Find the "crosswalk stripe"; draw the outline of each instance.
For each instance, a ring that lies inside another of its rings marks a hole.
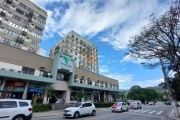
[[[140,112],[144,110],[135,110],[137,111],[133,111],[136,112]]]
[[[161,112],[159,112],[155,114],[159,115],[164,111],[159,111]]]
[[[150,112],[149,111],[151,110],[146,110],[141,112],[140,113]]]
[[[157,111],[155,110],[150,112],[147,114],[151,114]]]

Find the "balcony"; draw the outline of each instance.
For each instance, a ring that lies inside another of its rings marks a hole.
[[[13,0],[6,0],[6,2],[10,4],[13,3]]]
[[[111,85],[105,84],[100,84],[99,82],[95,82],[90,80],[84,80],[76,79],[70,84],[69,82],[69,86],[79,87],[93,89],[102,90],[111,91],[118,92],[121,91],[117,88],[119,87],[113,87],[115,86],[111,87],[109,86]]]
[[[32,17],[29,17],[28,20],[30,22],[32,22]]]
[[[52,75],[46,76],[47,77],[41,76],[37,76],[33,74],[28,74],[24,73],[21,71],[16,70],[14,69],[4,68],[0,68],[0,76],[11,78],[22,79],[30,81],[36,81],[50,83],[54,83],[56,82],[56,78],[55,80]]]
[[[22,35],[25,35],[26,37],[27,33],[26,31],[22,31]]]
[[[31,18],[34,14],[34,12],[32,11],[30,11],[29,15]]]
[[[0,12],[0,15],[5,16],[6,16],[6,10],[5,12],[4,10]]]
[[[24,43],[24,38],[18,37],[17,37],[16,41],[22,43]]]

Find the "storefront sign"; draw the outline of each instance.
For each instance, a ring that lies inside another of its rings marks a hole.
[[[64,54],[63,55],[61,58],[60,56],[59,65],[60,70],[62,68],[70,71],[71,73],[73,69],[73,62],[71,61],[71,57],[68,56]]]
[[[40,89],[32,88],[28,88],[27,92],[34,93],[44,93],[45,92],[44,89]]]
[[[16,91],[23,92],[25,88],[26,84],[26,82],[17,81],[13,81],[7,80],[6,82],[3,90],[8,91]]]

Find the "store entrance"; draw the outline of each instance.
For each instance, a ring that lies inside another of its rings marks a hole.
[[[18,99],[22,99],[23,93],[24,92],[2,92],[0,98],[11,98]]]

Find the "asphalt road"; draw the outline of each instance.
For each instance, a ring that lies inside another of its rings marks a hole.
[[[97,112],[96,116],[84,116],[79,118],[79,120],[120,120],[118,119],[125,120],[170,120],[172,119],[168,119],[167,116],[168,112],[172,110],[172,106],[165,105],[159,104],[152,106],[147,105],[143,106],[141,110],[140,109],[134,110],[129,110],[128,112],[118,113],[113,113],[109,110],[111,109],[104,109],[101,111],[97,111]],[[69,120],[67,119],[71,120],[73,118],[66,118],[62,116],[58,116],[60,117],[56,117],[38,118],[32,120]]]

